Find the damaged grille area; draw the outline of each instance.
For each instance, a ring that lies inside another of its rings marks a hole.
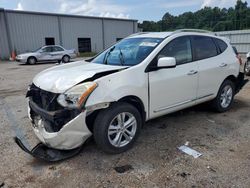
[[[31,115],[34,124],[38,124],[36,123],[41,119],[42,119],[44,127],[47,132],[57,132],[67,123],[79,114],[80,112],[77,110],[66,109],[58,104],[57,100],[58,94],[46,91],[43,90],[37,87],[33,84],[32,84],[29,91],[27,93],[26,97],[29,97],[30,101]]]

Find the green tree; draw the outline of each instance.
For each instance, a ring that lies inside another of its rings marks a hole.
[[[241,29],[250,29],[250,8],[247,3],[240,0],[237,0],[235,7],[227,8],[229,9],[223,8],[221,9],[217,7],[213,8],[209,7],[205,7],[195,12],[186,12],[178,16],[174,16],[167,12],[163,15],[162,19],[156,22],[152,21],[144,21],[138,26],[145,31],[170,31],[183,28],[191,28],[204,29],[214,31],[238,30]]]

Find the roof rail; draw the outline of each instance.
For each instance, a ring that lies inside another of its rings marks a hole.
[[[136,32],[138,33],[134,33],[130,35],[129,36],[129,37],[136,36],[149,33],[150,32]]]
[[[211,31],[199,29],[181,29],[174,31],[172,34],[172,35],[175,34],[183,32],[191,32],[204,33],[208,33],[213,35],[217,35]]]

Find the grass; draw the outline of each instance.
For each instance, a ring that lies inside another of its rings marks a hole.
[[[92,57],[96,55],[98,53],[94,52],[82,52],[84,53],[79,53],[79,57]]]

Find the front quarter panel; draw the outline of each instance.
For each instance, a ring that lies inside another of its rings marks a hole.
[[[106,102],[113,102],[117,101],[122,98],[128,96],[135,96],[141,99],[142,102],[144,106],[146,113],[148,112],[148,90],[147,73],[144,73],[144,70],[141,70],[140,67],[133,67],[126,69],[98,79],[94,82],[97,82],[98,86],[89,97],[87,101],[85,106],[88,107],[98,104]]]

